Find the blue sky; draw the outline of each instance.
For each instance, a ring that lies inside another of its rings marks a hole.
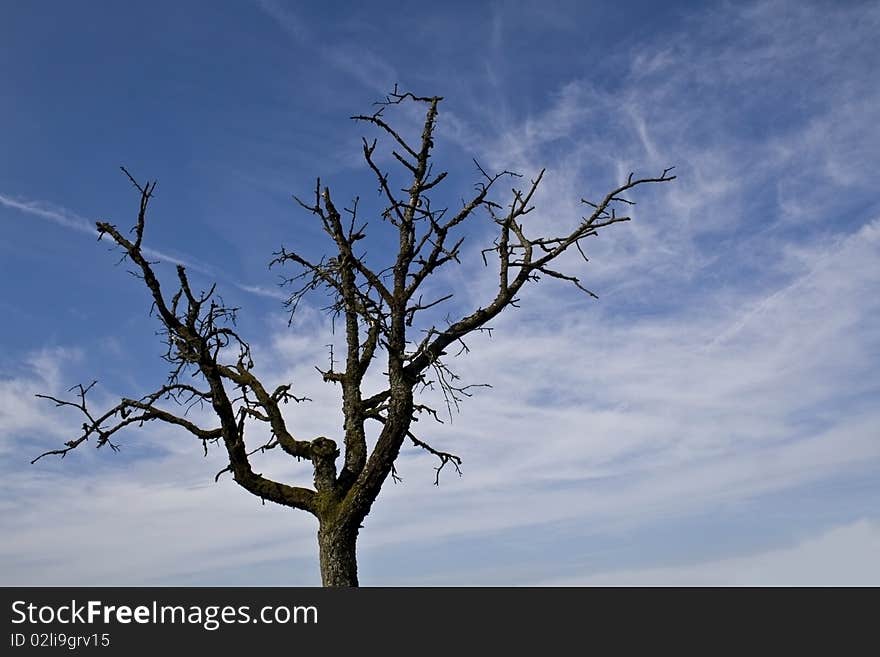
[[[288,422],[303,437],[339,434],[338,395],[312,368],[325,360],[330,327],[315,297],[288,329],[269,259],[281,244],[320,253],[321,232],[290,199],[308,193],[318,175],[343,199],[375,190],[360,161],[361,126],[348,121],[397,83],[418,94],[442,94],[436,155],[450,173],[444,196],[454,204],[476,179],[471,157],[492,168],[548,173],[536,199],[535,226],[568,227],[580,216],[578,200],[602,194],[631,170],[652,174],[675,164],[676,183],[639,192],[633,220],[593,242],[590,265],[569,261],[601,299],[592,302],[549,280],[533,288],[457,366],[465,380],[492,383],[429,437],[464,457],[464,477],[447,476],[434,488],[431,458],[408,450],[399,465],[405,483],[385,488],[360,537],[360,575],[362,584],[880,584],[880,293],[880,197],[880,97],[879,5],[845,2],[332,4],[243,1],[223,3],[6,3],[0,22],[0,224],[7,239],[0,241],[0,471],[2,475],[0,584],[317,584],[314,522],[308,515],[262,505],[228,480],[212,481],[223,460],[178,432],[158,426],[128,433],[119,454],[85,447],[61,461],[27,461],[70,437],[79,419],[33,398],[97,378],[96,404],[150,391],[162,382],[161,349],[142,289],[91,231],[96,218],[132,225],[138,200],[117,167],[160,181],[145,239],[165,276],[184,261],[198,286],[217,280],[224,300],[241,307],[241,331],[251,339],[260,372],[271,381],[291,381],[314,402],[290,409]],[[457,292],[451,313],[490,299],[495,281],[476,255],[487,235],[475,226],[468,235],[468,259],[436,282]],[[308,482],[308,471],[273,454],[254,466],[281,478]],[[410,131],[418,118],[404,111],[396,119]]]

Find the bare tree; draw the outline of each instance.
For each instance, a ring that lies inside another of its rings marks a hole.
[[[284,403],[301,401],[287,384],[269,387],[255,375],[251,349],[235,328],[235,309],[224,305],[213,289],[195,295],[184,267],[178,265],[173,294],[165,291],[142,247],[147,211],[157,183],[140,183],[125,171],[141,198],[133,233],[124,234],[110,223],[97,222],[99,237],[109,236],[131,263],[150,294],[167,349],[164,355],[172,370],[163,386],[139,399],[124,399],[105,412],[93,413],[86,401],[93,384],[76,386],[73,401],[39,394],[60,406],[72,406],[85,416],[78,437],[37,457],[65,455],[93,437],[98,445],[117,449],[116,434],[126,427],[156,420],[183,428],[208,447],[221,443],[228,457],[227,471],[238,485],[264,500],[307,512],[317,517],[321,577],[325,586],[357,586],[356,540],[363,523],[388,476],[398,479],[394,463],[407,441],[438,458],[435,484],[447,464],[458,471],[461,457],[433,446],[412,429],[420,413],[439,420],[438,410],[425,402],[424,388],[439,388],[451,409],[471,393],[450,368],[447,360],[466,350],[463,339],[482,330],[505,309],[515,305],[523,287],[545,276],[563,281],[594,297],[577,276],[559,267],[560,256],[573,249],[583,254],[583,241],[610,226],[630,219],[616,210],[633,202],[624,195],[638,186],[674,180],[668,168],[656,177],[629,177],[595,202],[581,200],[590,210],[567,231],[543,236],[527,217],[545,171],[512,190],[505,201],[497,193],[502,180],[520,181],[521,176],[508,171],[489,173],[474,161],[479,180],[471,193],[454,212],[432,205],[432,196],[447,174],[431,170],[434,136],[441,97],[421,97],[395,89],[372,114],[351,117],[378,132],[408,184],[396,186],[377,155],[377,139],[362,141],[363,158],[376,179],[382,200],[381,222],[396,234],[396,247],[387,262],[373,264],[359,243],[367,229],[358,213],[358,199],[340,212],[328,187],[317,181],[312,198],[297,203],[314,216],[332,242],[332,255],[316,260],[283,248],[273,256],[272,265],[293,265],[297,270],[284,282],[293,287],[287,304],[292,314],[305,294],[319,289],[330,297],[329,311],[344,322],[345,362],[322,371],[324,381],[340,386],[344,425],[340,442],[323,436],[305,440],[292,432],[282,411]],[[453,295],[428,296],[426,281],[444,267],[462,263],[465,223],[481,215],[492,223],[494,239],[481,253],[484,264],[497,270],[497,292],[482,305],[452,321],[436,321],[436,309]],[[311,487],[275,481],[254,471],[251,462],[256,453],[277,448],[294,458],[308,460],[314,469]],[[386,120],[386,112],[405,103],[426,110],[419,140],[407,139]],[[367,395],[364,388],[365,375],[376,360],[384,361],[384,388]],[[188,419],[185,409],[200,402],[212,408],[213,426],[203,427]],[[247,445],[246,432],[254,422],[269,426],[271,440],[261,445]],[[377,423],[378,437],[368,441],[367,423]]]

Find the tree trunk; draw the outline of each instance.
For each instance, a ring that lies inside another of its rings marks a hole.
[[[358,587],[356,552],[356,542],[358,531],[335,525],[325,525],[321,524],[318,532],[319,554],[322,583],[324,587]]]

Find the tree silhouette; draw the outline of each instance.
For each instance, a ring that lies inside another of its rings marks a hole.
[[[167,349],[163,356],[172,368],[163,386],[138,399],[125,399],[102,413],[92,412],[86,399],[94,384],[76,386],[74,400],[39,395],[61,406],[72,406],[85,416],[78,437],[35,458],[66,454],[94,436],[97,445],[117,449],[116,434],[127,427],[155,420],[182,427],[208,447],[222,444],[228,457],[227,471],[238,485],[264,500],[307,512],[317,517],[321,577],[325,586],[357,586],[356,539],[363,522],[388,477],[397,478],[395,462],[405,441],[438,457],[435,484],[446,465],[459,469],[460,456],[437,448],[413,432],[413,422],[422,414],[439,420],[438,411],[423,400],[425,387],[439,388],[450,410],[471,393],[450,368],[447,361],[466,350],[463,338],[488,329],[487,323],[515,304],[523,287],[544,277],[559,279],[594,297],[577,276],[558,266],[559,257],[573,248],[583,256],[582,242],[607,227],[630,219],[616,210],[633,203],[623,195],[638,186],[675,180],[668,168],[656,177],[629,177],[596,202],[581,200],[590,209],[567,233],[537,235],[527,219],[544,170],[502,200],[497,193],[502,180],[520,181],[522,176],[509,171],[489,173],[474,161],[480,180],[454,213],[432,204],[432,195],[448,174],[431,170],[434,136],[441,96],[421,97],[393,90],[372,114],[351,117],[378,132],[408,183],[402,188],[392,182],[377,153],[378,139],[362,141],[363,158],[377,181],[384,208],[380,218],[398,237],[387,261],[375,266],[358,243],[367,233],[356,201],[340,212],[329,189],[318,180],[310,200],[295,200],[318,221],[332,243],[332,255],[314,261],[284,247],[274,254],[273,265],[296,267],[286,282],[291,290],[287,305],[292,314],[305,294],[320,290],[330,298],[329,312],[344,321],[345,365],[338,370],[333,358],[322,379],[340,387],[344,424],[341,444],[330,437],[300,438],[289,427],[281,406],[304,399],[294,396],[289,383],[270,388],[255,375],[251,349],[235,327],[235,309],[224,305],[212,286],[206,293],[194,294],[184,267],[179,265],[173,293],[166,292],[144,252],[143,241],[148,208],[157,183],[140,183],[123,169],[141,197],[132,238],[107,222],[97,222],[99,236],[113,239],[149,291]],[[483,264],[497,269],[498,291],[481,306],[450,321],[436,321],[437,312],[426,312],[450,300],[452,294],[427,298],[426,282],[444,267],[461,264],[464,224],[481,215],[494,224],[494,240],[482,252]],[[275,481],[254,471],[251,460],[256,453],[276,448],[295,458],[310,461],[314,475],[311,487]],[[426,110],[419,143],[406,139],[386,119],[386,113],[405,103]],[[384,389],[366,395],[364,377],[376,361],[384,361]],[[187,418],[186,409],[201,402],[213,409],[214,426],[204,427]],[[253,422],[268,425],[272,438],[263,445],[246,445],[246,430]],[[366,425],[378,424],[378,438],[368,443]]]

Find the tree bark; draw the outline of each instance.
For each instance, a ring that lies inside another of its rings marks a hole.
[[[322,523],[318,532],[319,554],[322,583],[323,587],[358,587],[356,552],[357,528],[353,529],[342,526]]]

